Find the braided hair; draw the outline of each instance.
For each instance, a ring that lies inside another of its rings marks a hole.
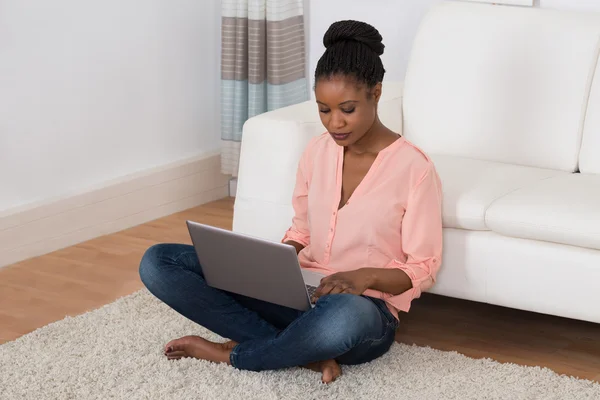
[[[359,83],[366,84],[369,89],[383,81],[385,71],[380,56],[385,52],[381,34],[372,26],[364,22],[351,20],[334,22],[325,33],[323,40],[326,50],[318,62],[315,72],[315,84],[321,78],[328,79],[336,75],[342,75],[352,77]]]

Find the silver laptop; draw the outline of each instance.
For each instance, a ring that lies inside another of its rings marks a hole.
[[[186,221],[206,281],[209,286],[299,310],[305,311],[314,306],[310,301],[310,297],[319,285],[323,275],[301,269],[298,260],[295,248],[286,244],[273,242],[194,222]]]

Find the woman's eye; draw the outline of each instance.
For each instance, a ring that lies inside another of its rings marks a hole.
[[[329,113],[330,110],[318,110],[322,113],[325,114]]]
[[[343,109],[342,111],[345,113],[350,114],[354,112],[355,110],[355,108],[350,108],[352,109]]]

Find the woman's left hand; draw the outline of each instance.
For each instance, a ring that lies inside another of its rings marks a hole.
[[[332,294],[346,293],[350,294],[361,295],[369,288],[369,275],[367,269],[360,269],[356,270],[344,272],[339,272],[328,276],[322,279],[319,286],[315,292],[311,300],[314,303],[321,297],[325,295]]]

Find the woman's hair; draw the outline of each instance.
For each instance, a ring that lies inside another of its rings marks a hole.
[[[323,42],[326,50],[319,60],[315,72],[315,84],[321,78],[330,78],[336,75],[343,75],[352,77],[359,83],[365,84],[370,88],[383,81],[385,71],[380,56],[384,51],[381,34],[372,26],[364,22],[351,20],[345,20],[333,23],[324,35]]]

